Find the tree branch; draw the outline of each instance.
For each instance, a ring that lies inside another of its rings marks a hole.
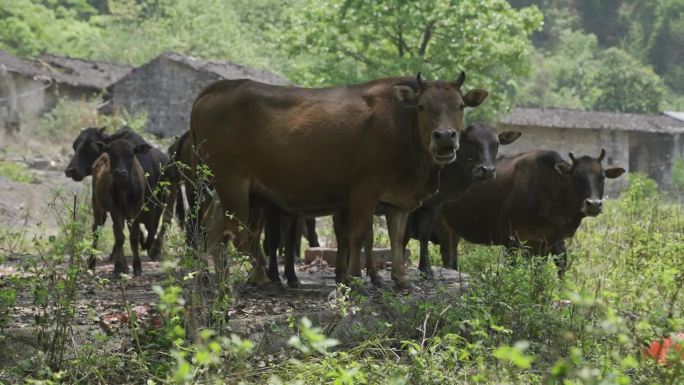
[[[372,61],[360,53],[354,52],[346,48],[342,47],[341,50],[342,53],[348,56],[369,66],[373,66],[374,64]]]
[[[425,29],[423,34],[423,38],[418,52],[419,56],[424,56],[429,42],[431,38],[433,29],[435,24],[435,20],[428,22]]]

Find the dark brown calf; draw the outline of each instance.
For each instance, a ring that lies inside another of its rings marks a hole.
[[[142,270],[138,249],[141,234],[140,225],[144,224],[148,229],[155,227],[158,223],[158,213],[153,210],[143,210],[143,205],[147,202],[145,170],[135,155],[147,153],[152,147],[147,143],[135,145],[126,140],[118,139],[109,143],[97,142],[96,144],[101,150],[102,154],[94,163],[92,167],[92,182],[93,186],[92,205],[94,217],[93,230],[93,248],[97,247],[98,238],[97,229],[105,223],[108,211],[112,219],[115,243],[112,253],[114,261],[114,276],[118,277],[121,273],[128,273],[128,267],[123,250],[125,221],[129,219],[130,244],[133,254],[133,271],[136,276],[141,274]],[[95,264],[95,257],[91,255],[89,261],[89,267],[94,270]]]

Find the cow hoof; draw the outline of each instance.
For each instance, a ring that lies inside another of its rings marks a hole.
[[[370,297],[371,294],[370,293],[364,286],[359,286],[355,288],[354,289],[355,293],[356,293],[361,296],[366,297]]]
[[[94,256],[90,256],[88,260],[88,269],[94,271],[95,271],[96,264],[96,260]]]
[[[397,290],[411,292],[415,292],[420,291],[420,288],[415,285],[410,281],[404,281],[400,282],[397,282],[396,285]]]
[[[258,287],[262,287],[272,282],[276,282],[277,281],[272,281],[266,273],[266,271],[262,268],[254,268],[247,281],[250,284],[252,284]],[[280,279],[278,279],[277,282],[280,283]]]
[[[272,282],[280,282],[280,278],[279,274],[277,270],[275,271],[270,270],[266,272],[268,277]]]
[[[295,289],[301,289],[302,287],[302,286],[300,282],[297,278],[293,279],[288,279],[287,282],[288,287]]]
[[[280,281],[276,282],[270,280],[266,283],[258,287],[259,291],[261,291],[267,293],[274,293],[278,294],[283,292],[285,290],[284,289],[281,282]]]
[[[375,277],[371,277],[371,281],[375,288],[383,288],[384,286],[384,280],[379,276],[373,276]]]
[[[429,267],[427,268],[425,268],[419,269],[422,277],[427,280],[431,280],[434,278],[434,274],[433,270]]]
[[[153,248],[148,251],[148,255],[151,261],[157,261],[161,259],[161,250],[153,247]]]
[[[115,266],[113,273],[114,280],[115,279],[119,279],[121,276],[121,274],[128,274],[128,268],[124,268]]]
[[[140,267],[135,267],[133,270],[133,275],[137,277],[141,275],[142,273],[142,268]]]

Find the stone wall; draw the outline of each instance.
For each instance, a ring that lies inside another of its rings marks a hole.
[[[134,70],[128,75],[112,86],[112,104],[115,109],[123,109],[133,114],[146,111],[148,120],[145,130],[158,136],[167,137],[181,134],[189,128],[191,107],[196,97],[203,88],[219,79],[217,75],[202,71],[198,71],[180,63],[175,62],[164,57],[159,57],[151,62]]]
[[[610,130],[564,129],[530,126],[524,127],[500,125],[498,132],[506,130],[518,130],[524,134],[512,144],[500,147],[500,154],[511,155],[538,149],[554,150],[560,153],[565,159],[569,160],[568,152],[573,152],[576,156],[589,155],[595,157],[600,154],[601,148],[605,148],[607,154],[603,165],[619,166],[628,170],[630,162],[629,141],[629,133],[624,131]],[[626,184],[626,176],[613,180],[606,180],[606,195],[615,196]]]
[[[7,122],[19,122],[23,124],[32,122],[40,116],[46,109],[46,105],[53,103],[49,102],[50,96],[46,91],[45,83],[31,78],[15,74],[0,74],[0,129],[5,126]]]

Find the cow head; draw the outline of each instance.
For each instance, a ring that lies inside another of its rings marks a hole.
[[[152,147],[147,143],[136,145],[125,139],[117,139],[107,143],[101,141],[95,142],[95,146],[100,149],[101,153],[107,152],[110,160],[110,171],[115,184],[129,184],[135,162],[137,162],[135,155],[147,153]]]
[[[500,145],[506,145],[511,143],[518,139],[522,134],[520,131],[507,131],[497,134],[495,129],[490,125],[483,123],[474,123],[466,128],[460,139],[460,146],[458,152],[458,163],[461,170],[473,180],[478,181],[484,181],[493,179],[496,174],[495,164],[498,151]]]
[[[425,149],[430,153],[435,163],[440,164],[447,164],[455,160],[459,146],[459,136],[464,132],[463,123],[464,111],[466,107],[475,107],[481,104],[488,95],[487,91],[479,89],[472,90],[464,95],[461,90],[466,74],[462,71],[459,78],[454,81],[424,81],[419,73],[416,78],[417,90],[407,85],[398,85],[394,87],[395,98],[405,106],[417,109],[417,119],[421,143]]]
[[[624,168],[614,167],[604,169],[601,163],[606,153],[603,148],[598,158],[587,156],[576,158],[572,152],[568,154],[573,164],[562,162],[555,164],[556,171],[563,176],[570,179],[572,187],[573,205],[578,208],[583,216],[595,216],[601,213],[605,178],[617,178],[625,172]]]
[[[107,140],[108,136],[105,132],[105,127],[99,128],[89,128],[83,129],[74,141],[72,145],[74,152],[65,170],[66,177],[71,178],[75,181],[80,181],[92,173],[92,164],[102,153],[95,144],[98,141],[103,142]]]

